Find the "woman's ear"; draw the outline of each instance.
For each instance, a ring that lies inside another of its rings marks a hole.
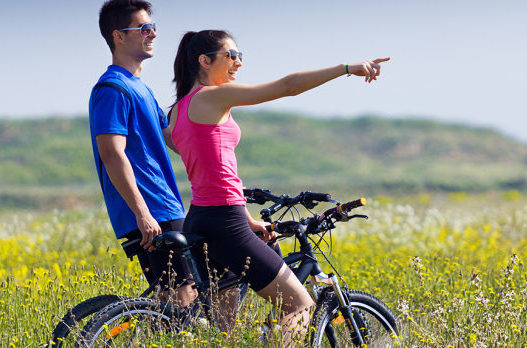
[[[206,70],[209,70],[211,63],[211,58],[203,54],[201,54],[198,58],[199,63],[202,68]]]

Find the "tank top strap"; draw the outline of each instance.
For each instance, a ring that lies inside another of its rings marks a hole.
[[[186,98],[191,99],[194,95],[195,94],[201,89],[205,86],[200,86],[198,87],[191,93],[184,98]]]
[[[177,102],[176,106],[177,108],[177,117],[174,129],[175,129],[177,125],[181,122],[187,123],[189,122],[188,113],[188,109],[190,102],[192,98],[200,89],[204,87],[205,86],[200,86],[197,88],[189,94],[187,95]]]

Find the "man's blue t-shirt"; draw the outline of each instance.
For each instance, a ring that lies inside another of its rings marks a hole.
[[[89,113],[92,145],[96,167],[102,172],[101,183],[108,212],[113,228],[118,238],[131,231],[138,228],[135,215],[114,186],[108,176],[105,167],[99,168],[100,158],[95,136],[102,134],[118,134],[127,136],[125,152],[132,166],[137,185],[153,217],[159,222],[184,218],[184,209],[175,179],[161,129],[168,127],[168,122],[165,114],[159,107],[152,92],[139,78],[134,76],[128,70],[116,65],[111,65],[97,82],[116,81],[130,93],[131,101],[118,89],[111,87],[102,87],[92,90],[89,106]]]

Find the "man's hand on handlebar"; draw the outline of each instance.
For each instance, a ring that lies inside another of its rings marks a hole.
[[[161,228],[156,220],[149,214],[137,217],[136,217],[138,228],[141,232],[143,238],[140,243],[141,246],[148,251],[152,251],[156,249],[151,243],[153,238],[157,235],[162,233]]]

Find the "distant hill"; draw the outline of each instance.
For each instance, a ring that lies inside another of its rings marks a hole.
[[[527,190],[527,147],[492,130],[421,120],[394,120],[371,117],[348,119],[311,119],[288,114],[268,112],[246,112],[234,111],[234,115],[243,131],[243,138],[237,150],[240,175],[247,186],[259,186],[289,192],[301,190],[346,191],[368,194],[385,192],[454,191],[479,191],[508,189]],[[70,119],[56,118],[14,121],[0,119],[0,190],[16,187],[54,187],[96,185],[97,179],[92,157],[87,117]],[[175,172],[184,190],[189,190],[184,169],[178,157],[173,155]]]
[[[355,191],[378,192],[383,190],[409,192],[428,190],[457,191],[482,191],[496,189],[512,189],[525,190],[527,186],[527,146],[505,137],[493,130],[421,120],[391,120],[371,117],[327,120],[308,119],[281,114],[267,113],[263,114],[242,114],[238,117],[244,130],[243,151],[240,150],[241,174],[248,178],[254,178],[261,182],[280,182],[290,177],[291,184],[311,185],[315,182],[334,189],[341,187],[351,188]],[[292,178],[293,168],[299,169]],[[268,163],[263,169],[261,163]]]

